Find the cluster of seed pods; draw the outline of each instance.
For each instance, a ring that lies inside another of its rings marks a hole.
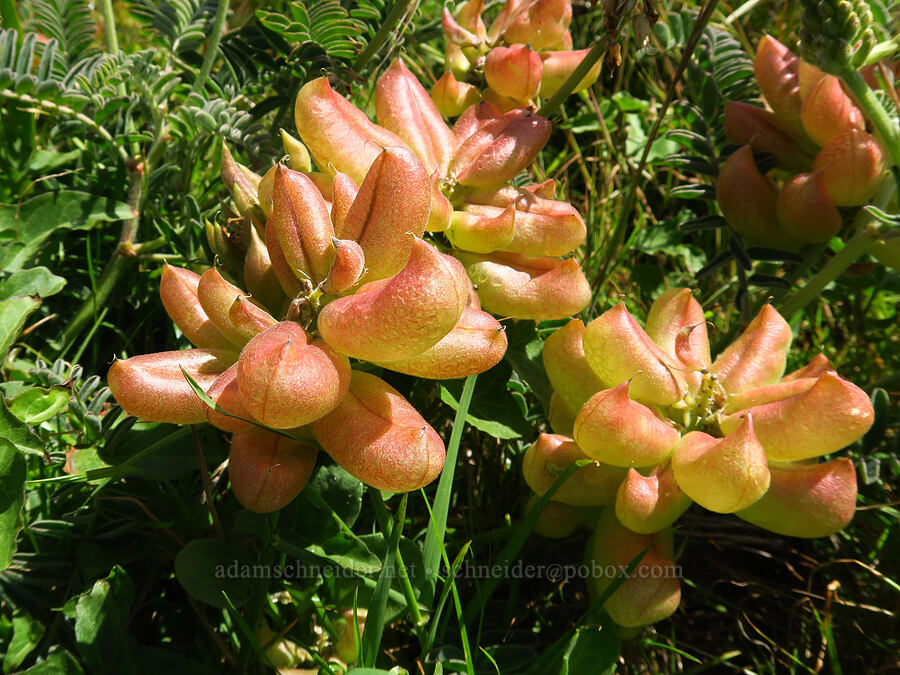
[[[330,173],[315,174],[318,182],[355,188],[385,147],[406,147],[426,169],[419,177],[421,190],[407,190],[403,200],[404,210],[427,211],[426,230],[443,233],[453,247],[451,252],[465,267],[485,311],[506,317],[538,320],[567,318],[587,306],[591,290],[577,261],[569,256],[584,240],[587,233],[583,219],[570,204],[554,199],[554,182],[515,188],[509,182],[529,166],[550,136],[551,122],[523,108],[503,113],[491,103],[483,102],[467,107],[451,129],[445,121],[426,90],[399,58],[379,77],[374,93],[377,124],[332,89],[325,77],[308,82],[298,94],[295,109],[296,126],[317,167]]]
[[[717,200],[726,219],[734,230],[752,242],[789,249],[805,244],[826,242],[840,231],[844,220],[840,207],[854,207],[866,204],[876,193],[886,173],[884,152],[877,139],[866,130],[866,120],[839,78],[825,73],[801,59],[772,37],[766,36],[759,43],[755,60],[756,79],[770,109],[733,101],[726,102],[725,131],[730,140],[741,145],[721,166],[716,186]],[[754,160],[753,152],[771,154],[776,160],[781,186],[761,172]]]
[[[398,492],[418,489],[433,480],[443,467],[445,451],[440,436],[400,393],[363,363],[423,378],[458,378],[486,370],[503,358],[507,339],[500,323],[481,309],[461,262],[421,239],[429,217],[432,183],[424,166],[406,146],[377,147],[358,184],[343,174],[329,180],[278,164],[262,179],[223,152],[223,175],[244,223],[244,255],[240,275],[247,290],[231,283],[215,267],[201,274],[167,265],[161,275],[160,296],[171,319],[196,348],[137,356],[114,363],[108,376],[112,393],[127,412],[149,421],[188,424],[206,421],[233,435],[228,463],[233,494],[249,509],[267,513],[289,504],[307,482],[316,460],[315,442],[356,478],[379,489]],[[301,144],[287,137],[293,165],[308,168],[309,161]],[[181,371],[187,372],[217,405],[210,408],[195,392]],[[214,242],[223,231],[210,228]]]
[[[688,289],[667,290],[653,303],[643,328],[621,303],[586,325],[574,319],[545,340],[543,359],[554,392],[550,403],[552,434],[543,434],[527,452],[522,466],[527,484],[538,494],[544,494],[565,467],[588,457],[596,462],[578,468],[556,492],[539,522],[540,533],[565,537],[583,523],[593,522],[596,529],[588,554],[601,566],[624,566],[653,543],[640,568],[611,596],[606,607],[615,621],[624,626],[642,626],[669,616],[680,603],[680,584],[674,575],[657,574],[654,567],[672,567],[671,526],[694,502],[715,513],[732,513],[750,523],[789,537],[822,537],[842,529],[853,517],[857,490],[854,466],[847,457],[820,463],[817,458],[840,450],[860,438],[874,422],[873,407],[864,391],[838,376],[824,354],[790,375],[784,373],[792,336],[790,327],[773,307],[766,305],[738,338],[712,361],[703,309]],[[594,579],[600,593],[615,577]],[[589,518],[596,507],[605,507],[598,521]]]
[[[569,26],[572,16],[571,0],[507,0],[489,27],[483,21],[484,0],[470,0],[461,6],[455,16],[445,7],[442,23],[446,41],[445,56],[447,68],[432,90],[432,96],[441,112],[448,117],[455,117],[471,104],[482,98],[494,104],[503,111],[530,105],[539,97],[550,97],[559,89],[587,54],[588,49],[573,50]],[[597,80],[602,65],[599,61],[575,87],[576,92],[586,88]]]

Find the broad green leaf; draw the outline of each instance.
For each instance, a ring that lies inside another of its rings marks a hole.
[[[370,574],[378,572],[381,568],[381,561],[366,545],[361,539],[351,532],[341,531],[327,539],[314,541],[298,536],[288,539],[283,538],[278,541],[276,548],[283,553],[300,558],[309,554],[331,561],[342,568],[362,574]]]
[[[361,481],[350,474],[344,469],[338,465],[319,466],[304,489],[304,493],[308,495],[312,493],[316,493],[338,518],[349,527],[353,526],[360,513],[364,487]]]
[[[219,539],[199,539],[189,542],[176,556],[174,565],[175,575],[179,582],[192,597],[214,607],[226,608],[223,590],[237,607],[249,600],[255,573],[253,562],[242,549]]]
[[[34,296],[47,297],[57,293],[62,289],[66,282],[64,278],[53,274],[47,267],[35,267],[16,272],[0,283],[0,301],[15,296]]]
[[[541,356],[543,343],[536,331],[536,326],[534,322],[524,321],[513,322],[506,327],[508,346],[505,359],[520,378],[528,385],[545,409],[549,409],[549,401],[553,390],[546,373]]]
[[[18,271],[30,260],[53,232],[59,229],[91,229],[98,221],[119,221],[133,216],[127,204],[109,198],[72,190],[62,190],[40,195],[19,204],[0,205],[0,231],[12,231],[14,240],[21,244],[5,262],[6,271]]]
[[[43,446],[37,435],[25,424],[10,412],[5,400],[0,397],[0,439],[5,439],[11,442],[19,451],[32,454],[44,455]]]
[[[12,617],[13,633],[12,638],[8,645],[6,654],[3,660],[3,666],[4,672],[9,673],[15,670],[37,646],[44,634],[45,630],[43,625],[25,612],[16,612]]]
[[[37,387],[28,390],[17,396],[9,402],[10,411],[23,422],[32,425],[38,424],[49,419],[65,408],[69,400],[70,392],[68,388],[59,386],[48,389]]]
[[[24,456],[18,452],[12,442],[4,438],[0,438],[0,569],[5,569],[10,563],[16,548],[16,539],[20,526],[19,519],[24,499],[24,486],[26,474],[26,464]]]
[[[133,653],[134,639],[126,630],[126,622],[134,597],[134,588],[130,579],[122,568],[115,566],[107,578],[96,581],[91,589],[79,598],[76,605],[75,636],[81,658],[88,669],[93,674],[111,673],[122,675],[139,672]]]
[[[61,650],[51,652],[45,660],[24,671],[21,675],[83,675],[84,671],[72,655],[65,651]]]
[[[559,675],[580,675],[584,673],[591,673],[597,675],[612,675],[615,671],[620,649],[620,639],[610,627],[586,626],[573,637],[565,654]]]
[[[509,439],[532,436],[534,432],[532,424],[527,421],[513,394],[506,385],[512,372],[509,364],[502,363],[489,371],[480,375],[466,418],[468,424],[499,439]],[[458,410],[458,401],[462,392],[463,380],[447,381],[441,387],[441,400],[454,410]]]
[[[0,361],[6,355],[19,333],[22,329],[28,316],[40,306],[40,300],[32,297],[12,297],[0,302]]]

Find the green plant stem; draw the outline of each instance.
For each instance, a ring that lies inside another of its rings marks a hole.
[[[608,48],[609,40],[608,35],[602,35],[594,44],[576,68],[564,82],[551,98],[542,105],[537,114],[546,117],[553,113],[568,97],[596,63],[604,54]]]
[[[191,94],[201,90],[207,79],[211,71],[212,65],[218,52],[218,47],[224,30],[229,4],[228,0],[219,0],[212,30],[207,42],[206,49],[200,70],[195,79],[191,89]]]
[[[388,38],[396,26],[411,8],[415,8],[418,4],[418,0],[396,0],[393,6],[371,41],[357,58],[353,65],[353,69],[359,73],[368,63]]]
[[[779,310],[785,317],[789,318],[802,309],[810,302],[819,296],[824,289],[860,257],[872,249],[882,239],[876,229],[866,228],[858,233],[848,241],[844,248],[833,257],[815,276],[810,279],[804,287],[781,304]]]
[[[842,67],[839,74],[852,92],[864,113],[872,123],[875,131],[884,145],[893,166],[900,166],[900,129],[895,121],[889,115],[871,89],[857,70],[851,67]]]
[[[116,56],[119,54],[116,26],[112,0],[101,0],[100,5],[104,20],[104,30],[107,47],[111,55]]]
[[[433,598],[441,557],[441,546],[445,533],[453,482],[462,432],[465,426],[467,414],[478,375],[469,375],[465,381],[456,413],[443,469],[440,478],[423,550],[423,559],[425,574],[425,579],[422,595],[428,603]]]

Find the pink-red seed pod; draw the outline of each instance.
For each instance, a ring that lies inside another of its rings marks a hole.
[[[312,171],[312,167],[311,158],[308,150],[304,144],[283,129],[280,132],[284,149],[288,156],[287,161],[288,166],[293,170],[306,173]]]
[[[453,210],[453,206],[449,199],[443,195],[440,186],[440,177],[435,174],[432,177],[431,200],[428,220],[425,227],[425,231],[432,232],[441,232],[447,230],[450,226]]]
[[[557,182],[555,179],[549,178],[537,184],[526,185],[522,188],[542,199],[555,201],[557,189]]]
[[[337,353],[322,341],[307,342],[307,336],[297,323],[286,321],[278,324],[257,336],[245,346],[238,361],[237,382],[245,406],[254,417],[267,426],[284,429],[292,428],[308,424],[334,408],[345,394],[349,385],[350,369],[348,358]]]
[[[828,536],[844,528],[853,519],[857,493],[857,482],[853,462],[847,458],[842,458],[820,464],[782,464],[770,466],[771,482],[769,490],[762,498],[748,508],[735,514],[750,523],[785,536],[812,538]]]
[[[117,401],[127,413],[148,421],[176,424],[193,424],[205,421],[206,404],[199,398],[184,377],[182,367],[204,391],[208,390],[218,378],[237,358],[236,352],[210,349],[188,349],[135,356],[125,360],[117,360],[110,369],[107,376],[110,388]]]
[[[216,404],[227,412],[238,417],[233,417],[221,413],[210,407],[206,407],[206,417],[210,424],[223,431],[230,432],[236,432],[253,428],[252,421],[253,417],[244,404],[237,383],[237,364],[233,364],[223,373],[216,380],[206,393]]]
[[[826,187],[824,170],[809,174],[798,174],[784,184],[778,195],[776,210],[779,224],[788,236],[802,243],[825,243],[838,233],[842,224],[842,218]]]
[[[317,451],[314,447],[260,428],[236,432],[231,443],[229,458],[229,477],[232,490],[241,505],[254,512],[267,513],[278,510],[289,504],[303,490],[315,466]]]
[[[474,33],[461,26],[445,6],[442,11],[442,28],[445,36],[448,42],[459,47],[476,47],[481,43],[481,39]]]
[[[359,244],[351,240],[341,240],[335,239],[334,243],[336,253],[334,262],[328,276],[321,285],[323,292],[331,294],[338,294],[348,290],[359,282],[365,270],[365,258],[363,250]]]
[[[511,205],[505,209],[495,209],[487,213],[480,211],[453,211],[450,228],[447,235],[454,247],[480,253],[488,253],[492,251],[504,249],[514,237],[516,225],[516,209]]]
[[[294,171],[279,165],[276,170],[273,191],[273,207],[271,223],[275,230],[282,252],[293,273],[301,280],[308,280],[313,286],[324,280],[330,270],[334,255],[333,239],[335,234],[328,208],[320,192],[306,174]]]
[[[288,299],[293,299],[300,294],[302,287],[301,281],[292,270],[285,257],[280,244],[277,233],[270,213],[265,228],[265,243],[273,271],[283,291]]]
[[[730,155],[721,166],[716,185],[716,198],[722,212],[732,229],[746,239],[772,246],[781,244],[785,238],[778,225],[776,208],[778,192],[773,182],[760,173],[754,161],[751,146],[744,145]]]
[[[683,374],[684,368],[679,362],[656,345],[630,314],[622,302],[586,325],[583,340],[584,350],[588,362],[599,378],[613,386],[630,381],[630,397],[643,403],[655,405],[669,405],[681,399],[686,390]]]
[[[437,252],[432,246],[416,237],[406,267],[394,277],[365,285],[353,295],[335,299],[324,307],[318,318],[318,329],[323,338],[339,352],[355,358],[376,362],[403,360],[419,355],[449,333],[459,320],[468,297],[468,283],[461,265]]]
[[[546,98],[554,95],[586,56],[590,49],[577,50],[541,52],[541,56],[543,68],[540,89],[541,96]],[[572,93],[577,93],[594,84],[602,71],[603,60],[601,58],[578,83]]]
[[[199,302],[210,319],[223,334],[237,346],[243,346],[252,336],[248,334],[244,326],[236,326],[229,313],[236,299],[240,297],[246,297],[246,292],[224,279],[217,269],[213,268],[203,273],[200,277],[197,290]]]
[[[559,435],[541,433],[537,440],[524,454],[522,467],[524,478],[529,487],[539,495],[543,495],[552,485],[561,472],[577,461],[589,458],[572,439]],[[614,503],[617,487],[625,477],[626,469],[597,462],[579,468],[565,481],[553,495],[555,501],[575,506],[603,506]]]
[[[514,225],[511,238],[504,243],[497,242],[495,248],[484,250],[483,246],[476,248],[459,244],[458,247],[479,252],[488,252],[498,250],[529,255],[558,256],[568,254],[582,243],[586,236],[586,227],[581,217],[573,207],[566,203],[553,200],[546,200],[535,196],[532,200],[533,209],[513,210],[510,217]],[[512,204],[504,208],[486,205],[468,203],[463,207],[466,213],[489,219],[499,217],[515,206]]]
[[[804,133],[800,118],[801,114],[801,103],[799,74],[800,59],[784,45],[767,34],[759,42],[754,63],[755,75],[761,91],[782,125],[800,139]]]
[[[601,380],[589,365],[585,356],[583,345],[584,325],[581,319],[574,319],[547,337],[543,345],[542,359],[547,375],[556,395],[562,398],[568,409],[574,411],[572,418],[574,424],[574,416],[591,397],[598,392],[608,388],[607,384]]]
[[[550,257],[532,257],[519,254],[494,252],[488,255],[481,255],[460,250],[453,253],[465,266],[470,280],[475,287],[484,310],[500,316],[536,321],[567,318],[581,311],[590,301],[590,287],[577,261],[571,258],[566,260]]]
[[[799,89],[801,100],[804,100],[812,89],[826,74],[816,66],[805,61],[801,60],[799,65],[798,74]]]
[[[430,211],[432,185],[424,167],[410,150],[403,147],[391,147],[385,149],[375,158],[341,227],[336,233],[339,238],[354,240],[363,248],[367,270],[365,281],[374,281],[395,275],[407,264],[414,239],[423,235]]]
[[[299,92],[295,103],[295,119],[298,132],[320,170],[332,163],[334,170],[346,173],[358,184],[363,180],[372,162],[385,146],[403,146],[401,139],[393,133],[369,121],[365,114],[332,89],[326,77],[321,77],[306,84]]]
[[[487,54],[484,67],[485,78],[489,86],[500,95],[525,103],[535,98],[540,90],[543,67],[541,57],[536,51],[526,44],[514,44],[508,47],[499,46],[492,49]]]
[[[552,539],[562,539],[573,535],[584,523],[584,516],[583,511],[594,510],[574,506],[552,499],[546,505],[535,522],[532,532],[544,537]],[[524,510],[525,516],[534,508],[540,498],[538,495],[532,495],[527,502]]]
[[[347,471],[365,483],[379,489],[397,492],[417,490],[435,479],[443,467],[445,456],[444,445],[437,433],[406,400],[402,395],[379,378],[368,373],[353,371],[349,391],[334,410],[314,422],[312,426],[317,439],[325,450]]]
[[[452,132],[443,119],[435,103],[415,76],[411,73],[402,60],[397,58],[378,80],[374,94],[377,118],[380,125],[398,135],[420,159],[429,174],[438,171],[441,175],[445,174],[456,148],[456,141]]]
[[[750,144],[754,151],[770,153],[775,156],[780,167],[795,172],[808,171],[812,158],[779,124],[774,114],[762,108],[745,103],[734,101],[725,101],[725,122],[724,127],[727,137],[735,144]]]
[[[197,347],[215,349],[235,349],[236,345],[219,330],[202,308],[197,293],[201,276],[187,269],[173,267],[167,264],[163,268],[160,283],[160,296],[164,307],[172,320],[185,336]]]
[[[228,311],[228,319],[232,326],[248,341],[254,337],[277,323],[276,319],[244,296],[237,296]]]
[[[766,451],[754,432],[753,417],[748,413],[737,428],[722,439],[718,439],[699,431],[694,431],[685,435],[672,455],[672,467],[677,483],[687,496],[708,510],[720,513],[730,513],[747,508],[765,494],[770,482],[770,475],[767,463]]]
[[[337,171],[334,177],[332,185],[332,199],[331,218],[334,228],[335,233],[343,231],[347,215],[359,192],[359,188],[355,182],[346,174]]]
[[[465,141],[481,128],[492,121],[501,117],[503,113],[494,105],[485,101],[481,101],[470,106],[464,111],[454,125],[452,129],[458,145]]]
[[[463,186],[482,187],[506,183],[531,163],[549,138],[551,127],[549,120],[525,110],[514,110],[482,126],[460,145],[450,167],[450,172]]]
[[[792,339],[791,327],[771,305],[765,305],[743,333],[717,357],[711,368],[711,372],[718,377],[726,392],[733,394],[778,382],[784,373],[787,355]]]
[[[802,122],[807,134],[820,146],[824,146],[835,136],[849,127],[865,131],[865,121],[862,114],[845,92],[839,79],[831,75],[825,75],[812,88],[803,101],[802,110]]]
[[[258,228],[262,226],[262,215],[258,198],[258,192],[260,177],[249,169],[235,161],[227,145],[223,143],[222,148],[221,173],[224,182],[230,193],[240,215],[250,219],[254,226]]]
[[[781,382],[787,382],[799,379],[812,378],[816,379],[826,372],[834,372],[835,370],[828,358],[824,354],[819,353],[806,365],[786,375],[782,378]]]
[[[825,187],[837,206],[858,206],[866,204],[876,193],[884,177],[886,165],[884,154],[879,143],[871,134],[852,127],[848,127],[833,137],[817,155],[813,163],[813,171],[823,171]]]
[[[620,523],[632,531],[644,534],[649,534],[663,530],[673,524],[692,504],[692,500],[679,488],[670,465],[658,467],[645,477],[633,468],[628,469],[625,479],[621,483],[616,494],[615,509],[616,517]]]
[[[577,415],[574,426],[574,439],[587,455],[607,464],[623,467],[635,466],[640,467],[658,464],[666,459],[678,443],[679,434],[675,427],[661,418],[650,408],[629,398],[629,382],[625,381],[611,389],[598,392],[588,400]]]
[[[702,308],[688,288],[672,288],[660,295],[653,303],[648,314],[646,325],[646,332],[653,342],[666,352],[676,357],[691,368],[699,369],[707,367],[711,364],[710,350],[705,316]]]
[[[492,316],[476,308],[465,307],[457,325],[437,343],[420,354],[405,360],[380,363],[384,368],[423,378],[438,379],[455,379],[486,371],[495,365],[502,359],[507,347],[507,338],[503,326]]]
[[[728,395],[723,413],[727,415],[773,402],[780,401],[805,392],[812,388],[818,380],[818,376],[787,380],[785,377],[778,383],[763,386]]]
[[[457,80],[452,71],[447,70],[432,88],[431,97],[439,112],[446,118],[456,117],[462,114],[465,110],[479,101],[480,95],[476,87],[466,82]]]
[[[525,105],[522,101],[501,95],[489,87],[482,89],[482,94],[484,101],[492,104],[503,114],[519,109],[523,109]]]
[[[244,283],[248,291],[262,304],[273,311],[277,312],[284,306],[286,298],[276,273],[273,268],[269,252],[261,237],[254,228],[250,228],[250,240],[247,246],[247,252],[244,259]]]

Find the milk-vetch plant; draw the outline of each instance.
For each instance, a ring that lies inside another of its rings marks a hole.
[[[845,457],[821,463],[816,459],[842,449],[859,439],[874,422],[871,400],[859,387],[839,377],[823,354],[804,367],[785,376],[785,365],[792,338],[790,327],[774,308],[767,304],[741,335],[712,361],[703,310],[688,289],[676,288],[665,292],[653,303],[643,329],[621,303],[586,325],[576,318],[546,339],[542,357],[553,388],[550,421],[557,434],[543,434],[526,454],[523,468],[528,485],[543,494],[561,469],[586,456],[597,463],[580,468],[552,497],[573,507],[605,506],[588,555],[605,564],[625,565],[646,547],[652,547],[640,564],[671,566],[671,525],[694,503],[716,513],[733,513],[744,520],[785,536],[822,537],[840,530],[853,518],[857,482],[852,462]],[[634,575],[612,594],[606,606],[613,619],[626,626],[638,626],[665,618],[677,608],[680,594],[676,577]],[[614,579],[596,579],[600,591]]]
[[[274,511],[291,501],[304,486],[317,459],[313,439],[349,472],[368,484],[389,491],[413,491],[432,481],[444,464],[444,446],[440,437],[402,395],[373,373],[351,369],[350,358],[424,378],[458,378],[486,370],[502,359],[507,340],[500,323],[471,303],[475,296],[461,264],[421,239],[429,214],[432,184],[421,162],[405,147],[381,147],[358,185],[339,176],[332,184],[278,164],[267,182],[235,162],[226,149],[223,158],[223,175],[246,226],[230,235],[211,225],[212,243],[244,237],[243,277],[252,294],[227,281],[215,267],[199,274],[187,269],[165,266],[159,291],[167,313],[196,348],[134,357],[114,363],[109,373],[110,388],[125,411],[147,420],[183,424],[207,421],[232,434],[230,478],[237,499],[255,511]],[[207,406],[184,376],[183,369],[217,406]],[[288,141],[293,163],[303,166],[302,145]]]

